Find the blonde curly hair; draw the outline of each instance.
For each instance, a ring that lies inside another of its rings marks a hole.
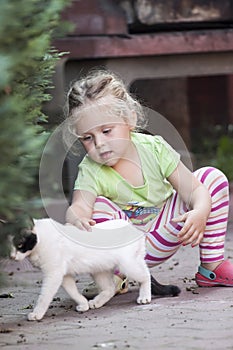
[[[65,108],[65,126],[63,132],[63,138],[66,146],[74,151],[73,145],[77,143],[76,125],[78,120],[90,109],[98,111],[101,106],[106,106],[109,114],[113,115],[117,118],[122,118],[130,125],[134,125],[135,130],[146,128],[146,119],[142,105],[128,92],[124,83],[115,73],[105,70],[95,70],[89,72],[86,76],[81,79],[74,82],[71,86],[68,92]],[[136,117],[136,126],[135,123],[135,115]]]

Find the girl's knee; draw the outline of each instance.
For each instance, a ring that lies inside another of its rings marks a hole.
[[[225,174],[219,169],[215,167],[211,167],[210,169],[212,170],[213,174],[216,178],[221,178],[226,182],[228,182],[228,180]]]
[[[96,199],[94,206],[93,215],[93,219],[97,221],[100,220],[107,220],[120,219],[127,220],[128,222],[128,218],[126,215],[119,207],[119,206],[107,198],[103,196],[98,196]]]
[[[206,183],[211,183],[209,184],[216,182],[221,183],[225,185],[226,188],[227,186],[228,188],[229,184],[228,180],[225,174],[219,169],[215,167],[209,166],[207,167],[203,167],[195,171],[194,173],[201,182],[205,184]]]
[[[95,204],[102,203],[108,205],[108,204],[112,204],[113,202],[106,197],[102,196],[100,196],[96,197],[96,199]]]

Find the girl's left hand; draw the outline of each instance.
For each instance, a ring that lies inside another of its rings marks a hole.
[[[189,244],[193,247],[194,247],[200,244],[203,238],[206,225],[207,218],[204,217],[202,212],[199,210],[192,209],[194,210],[189,211],[182,215],[173,219],[172,221],[177,222],[184,222],[184,225],[178,235],[179,240],[184,246]]]

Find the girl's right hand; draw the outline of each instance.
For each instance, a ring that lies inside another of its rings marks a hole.
[[[76,219],[72,224],[78,228],[82,230],[91,231],[92,229],[90,228],[96,224],[96,222],[92,219],[83,218],[81,219]]]

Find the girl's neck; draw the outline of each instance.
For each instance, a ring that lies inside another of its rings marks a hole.
[[[132,147],[128,155],[123,158],[120,159],[112,168],[118,173],[130,184],[135,187],[139,187],[144,185],[144,180],[143,173],[142,171],[140,158],[137,150],[134,144],[132,142]]]

